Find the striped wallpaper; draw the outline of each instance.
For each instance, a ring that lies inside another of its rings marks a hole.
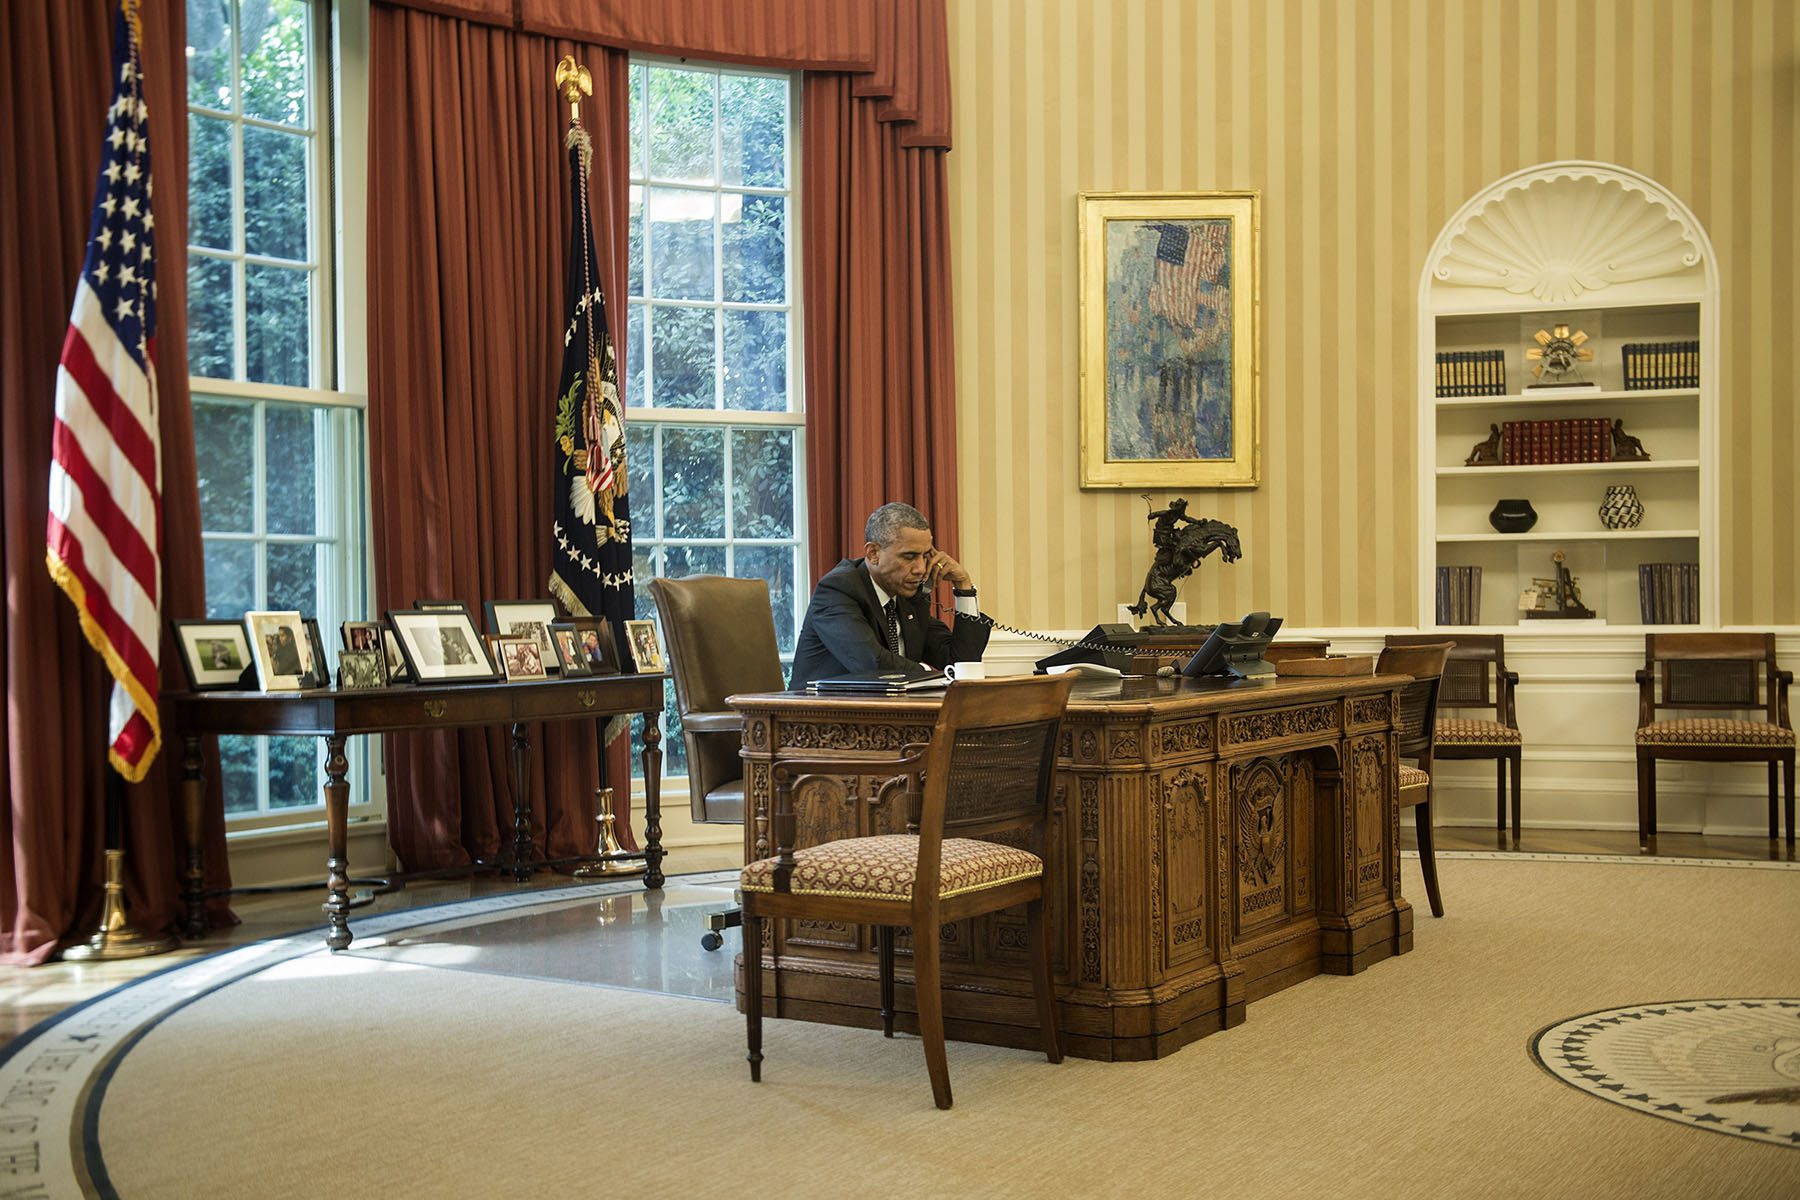
[[[1135,599],[1150,557],[1145,505],[1136,492],[1082,492],[1078,485],[1077,192],[1258,188],[1263,200],[1262,374],[1264,485],[1253,491],[1188,491],[1191,512],[1237,525],[1245,557],[1232,567],[1209,559],[1180,589],[1196,622],[1266,607],[1307,628],[1417,624],[1415,303],[1423,259],[1445,219],[1484,185],[1520,167],[1555,159],[1593,159],[1626,165],[1663,183],[1697,213],[1721,258],[1721,610],[1724,624],[1800,624],[1800,522],[1795,516],[1800,439],[1796,429],[1796,76],[1800,71],[1800,16],[1790,0],[948,0],[956,146],[949,159],[960,439],[961,551],[995,617],[1032,628],[1069,629],[1112,618],[1117,603]]]

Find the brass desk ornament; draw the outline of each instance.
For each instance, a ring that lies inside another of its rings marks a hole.
[[[596,854],[600,861],[582,866],[573,872],[573,876],[580,879],[619,878],[642,875],[646,868],[641,858],[626,858],[631,853],[623,849],[616,836],[613,808],[614,790],[608,787],[599,789],[598,796],[599,801],[600,843]]]

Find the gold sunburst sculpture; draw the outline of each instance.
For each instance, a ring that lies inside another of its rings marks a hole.
[[[1556,324],[1551,331],[1541,329],[1534,334],[1534,339],[1538,344],[1527,349],[1524,357],[1535,362],[1531,370],[1533,377],[1544,381],[1545,386],[1579,382],[1575,369],[1576,362],[1593,361],[1593,350],[1585,345],[1588,335],[1565,324]]]

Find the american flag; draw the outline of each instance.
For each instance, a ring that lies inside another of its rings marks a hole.
[[[633,556],[622,396],[591,230],[587,184],[592,145],[577,119],[568,134],[572,222],[567,263],[562,364],[556,396],[553,490],[552,569],[547,586],[573,616],[603,616],[612,624],[615,640],[622,636],[625,621],[634,618]]]
[[[1216,286],[1225,282],[1221,277],[1230,230],[1229,221],[1206,220],[1187,224],[1160,223],[1151,227],[1159,234],[1155,257],[1155,275],[1149,295],[1150,309],[1184,329],[1195,329],[1200,322],[1198,315],[1209,285]]]
[[[156,328],[150,157],[139,48],[138,0],[124,0],[115,26],[114,97],[110,108],[86,252],[57,376],[47,531],[47,565],[51,576],[75,604],[85,637],[106,662],[115,682],[109,710],[109,759],[132,782],[143,779],[162,742],[157,706],[160,590],[160,449],[154,369]]]

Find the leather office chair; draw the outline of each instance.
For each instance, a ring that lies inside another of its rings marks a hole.
[[[1496,766],[1496,828],[1503,833],[1506,827],[1509,764],[1512,836],[1516,842],[1521,832],[1521,788],[1522,738],[1516,718],[1515,690],[1520,678],[1504,664],[1504,635],[1388,635],[1387,646],[1414,646],[1451,642],[1454,647],[1443,672],[1438,699],[1439,708],[1459,710],[1458,715],[1437,717],[1433,758],[1440,760],[1494,759]],[[1460,715],[1466,710],[1488,710],[1493,719]]]
[[[938,930],[943,924],[1024,904],[1031,972],[1043,1050],[1051,1063],[1061,1062],[1047,929],[1043,914],[1045,834],[1062,717],[1074,678],[1073,674],[953,683],[946,694],[928,745],[906,747],[901,760],[777,759],[774,766],[776,856],[749,864],[743,869],[745,1011],[751,1080],[761,1081],[762,921],[783,918],[875,925],[884,1036],[894,1035],[894,927],[910,926],[918,1022],[936,1106],[948,1110],[952,1101],[945,1054]],[[842,776],[867,772],[890,776],[882,791],[904,780],[913,833],[841,839],[795,851],[794,793],[812,785],[841,787]]]
[[[1789,718],[1788,693],[1793,674],[1777,666],[1773,633],[1646,634],[1646,666],[1635,674],[1640,693],[1639,727],[1636,732],[1640,845],[1649,846],[1656,834],[1656,759],[1699,761],[1761,761],[1767,763],[1769,838],[1778,839],[1777,768],[1784,774],[1788,847],[1795,845],[1795,785],[1796,737]],[[1668,709],[1761,710],[1762,720],[1720,717],[1664,718],[1659,711]]]
[[[728,695],[786,690],[766,582],[703,575],[679,579],[654,578],[649,583],[667,645],[687,759],[692,818],[698,823],[744,823],[744,767],[740,757],[742,719],[724,703]],[[740,924],[739,910],[712,914],[701,944],[709,951],[720,948],[723,930]]]
[[[1417,766],[1399,765],[1399,806],[1414,807],[1419,855],[1430,909],[1435,918],[1444,916],[1435,864],[1430,801],[1437,708],[1442,674],[1454,645],[1446,641],[1432,644],[1389,647],[1383,650],[1376,665],[1376,674],[1406,674],[1414,678],[1401,689],[1399,727],[1397,739],[1399,756],[1414,759]]]

